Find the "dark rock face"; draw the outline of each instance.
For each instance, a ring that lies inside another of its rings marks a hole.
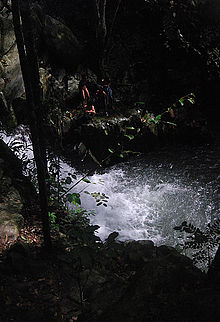
[[[80,61],[81,47],[77,39],[69,28],[59,21],[47,15],[45,17],[45,22],[43,30],[43,37],[44,43],[51,59],[53,61],[59,66],[60,65],[66,67],[73,68],[77,66]]]
[[[21,161],[16,158],[12,152],[2,140],[0,140],[0,194],[1,198],[0,203],[0,241],[13,241],[17,239],[20,230],[23,224],[24,220],[23,216],[22,216],[24,204],[29,204],[35,200],[36,200],[36,192],[33,186],[29,180],[22,173],[22,168]]]
[[[92,270],[88,275],[84,291],[84,295],[88,298],[88,302],[85,306],[86,316],[80,318],[80,321],[117,321],[127,321],[131,322],[140,321],[182,321],[192,315],[193,317],[192,321],[197,321],[195,318],[198,313],[198,306],[191,312],[190,302],[197,291],[202,286],[204,275],[198,269],[193,266],[191,260],[179,254],[174,248],[165,246],[157,247],[150,241],[130,241],[123,243],[113,242],[106,250],[105,256],[115,263],[110,268],[106,265],[106,273]],[[200,321],[205,321],[202,316]]]
[[[98,160],[102,160],[109,157],[105,165],[117,163],[125,160],[133,154],[140,153],[146,153],[167,144],[177,145],[182,143],[186,144],[210,142],[212,139],[212,135],[208,128],[205,121],[198,113],[195,108],[190,106],[189,113],[185,107],[176,112],[175,120],[171,119],[174,124],[174,126],[165,120],[157,124],[147,122],[153,115],[145,111],[148,116],[146,120],[142,118],[142,110],[128,109],[120,114],[116,112],[111,116],[106,118],[100,115],[93,117],[89,115],[84,110],[76,110],[72,111],[71,118],[65,117],[63,121],[64,143],[67,158],[74,158],[76,148],[81,142],[85,146],[82,159],[91,153]],[[113,151],[111,157],[109,150]],[[196,122],[192,121],[196,118]]]
[[[1,117],[4,121],[10,118],[13,122],[13,115],[9,116],[11,104],[14,99],[23,95],[24,93],[24,86],[20,66],[19,58],[16,44],[14,31],[12,18],[12,14],[10,11],[9,13],[5,6],[0,13],[1,35],[1,43],[0,54],[1,58],[0,69],[0,105]]]
[[[0,243],[4,244],[4,242],[11,241],[15,241],[19,235],[19,231],[22,226],[23,222],[23,218],[21,214],[22,212],[23,204],[21,200],[21,197],[17,189],[14,188],[11,178],[4,173],[2,165],[3,161],[4,160],[0,159],[0,187],[1,185],[0,192],[1,197],[0,206]]]

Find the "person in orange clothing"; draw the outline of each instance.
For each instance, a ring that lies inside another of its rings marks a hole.
[[[80,100],[80,104],[81,103],[83,108],[85,108],[87,104],[87,102],[90,98],[90,94],[88,88],[88,77],[85,75],[83,75],[81,81],[79,83]]]

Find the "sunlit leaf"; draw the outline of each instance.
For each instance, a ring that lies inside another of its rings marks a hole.
[[[134,130],[136,128],[132,127],[126,127],[126,129],[130,130]]]
[[[89,180],[85,178],[86,179],[81,180],[87,183],[91,183],[90,180]]]
[[[134,135],[126,135],[128,134],[124,135],[124,136],[129,138],[130,140],[134,139]]]
[[[184,98],[180,98],[179,101],[179,103],[182,105],[180,106],[184,106]]]
[[[176,124],[168,121],[166,123],[174,126],[178,126]]]
[[[161,114],[160,114],[155,117],[155,121],[159,121],[161,118]]]

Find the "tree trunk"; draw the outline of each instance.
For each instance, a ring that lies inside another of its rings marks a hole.
[[[34,43],[32,24],[30,17],[30,5],[29,0],[12,0],[12,5],[13,21],[19,55],[22,73],[25,87],[26,97],[30,110],[30,124],[31,136],[33,147],[34,156],[36,163],[39,188],[39,192],[41,212],[43,227],[44,243],[47,248],[51,247],[50,227],[48,213],[48,198],[46,181],[47,167],[45,143],[43,136],[43,129],[41,113],[41,102],[39,72],[38,67],[37,56]]]
[[[110,21],[108,27],[106,21],[107,0],[95,0],[96,13],[96,17],[95,21],[97,22],[96,31],[96,48],[98,60],[98,66],[100,75],[103,77],[105,73],[105,61],[107,60],[110,49],[111,48],[113,31],[115,23],[118,13],[122,0],[118,0],[115,7],[114,12],[113,12],[111,21]]]
[[[97,18],[98,23],[97,27],[96,36],[97,45],[98,63],[99,71],[102,77],[104,76],[104,56],[106,37],[107,33],[106,20],[106,4],[107,0],[96,0],[96,8],[97,14],[98,20]]]

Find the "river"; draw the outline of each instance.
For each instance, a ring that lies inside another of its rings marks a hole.
[[[154,241],[158,245],[162,244],[173,245],[177,244],[179,233],[172,229],[184,221],[189,222],[202,229],[210,222],[213,222],[215,218],[220,218],[220,210],[219,206],[220,196],[219,186],[220,178],[220,161],[219,163],[220,150],[217,145],[206,145],[201,147],[182,147],[168,150],[167,148],[138,157],[129,161],[112,167],[101,173],[97,173],[90,177],[91,184],[82,183],[78,188],[80,192],[84,188],[90,192],[98,192],[106,194],[109,198],[107,207],[102,206],[97,206],[94,200],[86,194],[81,193],[82,203],[86,209],[94,209],[97,215],[91,217],[91,223],[100,225],[99,235],[103,240],[113,231],[119,232],[119,240],[136,239],[149,239]]]
[[[91,223],[99,225],[98,234],[103,241],[111,232],[115,231],[119,233],[118,239],[123,241],[130,239],[150,239],[158,245],[164,244],[173,246],[179,244],[179,233],[173,228],[185,221],[189,222],[202,229],[206,227],[207,223],[213,223],[216,218],[220,218],[220,193],[219,189],[220,177],[220,147],[218,143],[191,147],[187,146],[175,147],[167,147],[130,160],[95,173],[88,178],[92,183],[82,182],[74,188],[74,192],[81,192],[82,205],[86,210],[95,210],[95,216],[91,216]],[[31,158],[31,148],[25,130],[12,139],[3,134],[2,136],[5,142],[23,142],[23,150],[20,146],[17,152],[20,157]],[[98,206],[94,199],[84,191],[105,193],[109,198],[106,207],[102,205]],[[77,173],[78,178],[84,174],[71,167],[66,163],[62,162],[62,174],[64,178],[70,172]]]

